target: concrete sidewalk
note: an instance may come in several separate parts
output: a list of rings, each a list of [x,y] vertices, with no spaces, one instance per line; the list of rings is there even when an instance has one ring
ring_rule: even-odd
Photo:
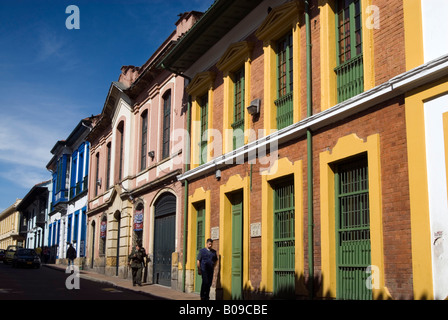
[[[170,288],[155,284],[147,284],[143,283],[141,287],[132,285],[132,280],[109,276],[90,271],[80,270],[80,278],[92,281],[110,284],[111,286],[136,292],[148,295],[156,299],[169,300],[200,300],[200,295],[193,293],[186,293],[174,290]],[[50,268],[64,272],[66,271],[67,265],[46,264],[42,264],[42,267]]]

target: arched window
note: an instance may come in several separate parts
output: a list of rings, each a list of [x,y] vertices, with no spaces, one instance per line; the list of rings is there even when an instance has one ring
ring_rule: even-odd
[[[124,121],[120,122],[117,128],[117,145],[116,143],[117,149],[117,172],[118,170],[117,182],[121,181],[123,177],[123,170],[124,150]]]

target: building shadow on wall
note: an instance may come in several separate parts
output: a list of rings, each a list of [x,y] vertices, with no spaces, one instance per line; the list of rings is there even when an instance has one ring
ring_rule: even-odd
[[[308,277],[304,277],[303,274],[299,275],[295,274],[295,284],[280,286],[273,292],[269,292],[264,289],[259,289],[253,290],[246,285],[243,289],[243,295],[242,300],[333,300],[336,298],[328,291],[323,294],[321,291],[322,287],[322,275],[314,276],[312,280]],[[230,297],[231,293],[227,288],[223,288],[220,280],[221,272],[219,267],[218,270],[216,285],[216,300],[222,300],[226,297]],[[313,289],[313,295],[309,294]]]

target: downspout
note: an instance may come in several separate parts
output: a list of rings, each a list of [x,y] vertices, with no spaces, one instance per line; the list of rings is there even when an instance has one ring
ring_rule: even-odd
[[[185,183],[184,188],[184,214],[183,247],[183,264],[182,275],[183,273],[182,280],[182,291],[185,292],[186,278],[186,267],[187,245],[187,234],[188,230],[187,226],[188,220],[188,203],[189,183],[187,178],[184,183]],[[190,137],[191,125],[190,121],[191,119],[191,96],[188,97],[187,118],[187,127],[188,137]],[[186,145],[185,166],[185,172],[189,171],[190,167],[189,164],[190,160],[190,142],[189,144],[190,139],[187,139]]]
[[[183,244],[183,250],[182,273],[182,291],[185,292],[186,280],[186,268],[187,234],[188,230],[187,226],[188,220],[188,203],[189,183],[187,179],[185,179],[184,186],[184,213]],[[186,142],[185,151],[185,172],[190,170],[189,162],[190,152],[190,139],[188,138]],[[191,119],[191,96],[189,96],[187,106],[187,127],[188,137],[190,137],[191,125],[190,121]],[[178,76],[183,77],[186,81],[191,82],[191,78],[170,68],[163,63],[160,66],[164,69]]]
[[[309,298],[312,300],[314,296],[314,239],[313,206],[313,149],[312,132],[309,127],[307,130],[307,169],[308,191],[308,252],[309,274]],[[311,76],[312,72],[311,59],[311,36],[310,23],[309,4],[309,0],[305,0],[305,14],[306,36],[306,60],[307,94],[307,117],[311,117],[313,113],[312,108],[312,89]]]

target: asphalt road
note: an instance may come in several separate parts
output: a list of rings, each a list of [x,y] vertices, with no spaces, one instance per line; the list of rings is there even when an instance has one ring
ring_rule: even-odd
[[[110,285],[79,278],[79,289],[75,289],[69,290],[66,285],[67,278],[71,277],[68,282],[73,288],[76,283],[73,275],[42,266],[40,269],[14,268],[10,265],[6,265],[0,262],[0,301],[5,300],[151,300],[150,296],[114,287]]]

